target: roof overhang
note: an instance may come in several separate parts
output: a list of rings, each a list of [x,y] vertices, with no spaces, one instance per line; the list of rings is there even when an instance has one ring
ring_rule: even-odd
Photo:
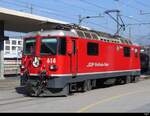
[[[4,30],[8,31],[21,32],[25,32],[25,33],[33,31],[37,31],[41,29],[47,29],[45,30],[51,29],[55,26],[59,24],[69,24],[66,22],[61,21],[53,19],[52,19],[45,17],[40,16],[31,14],[9,9],[3,8],[0,7],[0,20],[3,20],[4,22]]]

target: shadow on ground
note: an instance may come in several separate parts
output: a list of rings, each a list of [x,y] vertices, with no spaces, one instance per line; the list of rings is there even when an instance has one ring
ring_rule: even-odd
[[[15,89],[18,94],[23,94],[21,95],[26,96],[25,88],[22,86],[18,87],[15,88]]]

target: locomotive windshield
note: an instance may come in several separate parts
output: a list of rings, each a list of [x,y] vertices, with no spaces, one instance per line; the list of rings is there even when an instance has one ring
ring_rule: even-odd
[[[43,55],[54,55],[58,54],[61,55],[65,55],[66,53],[66,39],[64,38],[58,38],[52,37],[54,38],[41,38],[40,47],[40,54]],[[35,55],[36,45],[36,39],[34,38],[29,38],[25,40],[24,43],[24,55]]]
[[[57,39],[55,38],[45,38],[41,39],[41,47],[40,54],[43,55],[47,55],[45,54],[52,55],[56,55],[57,47]]]
[[[27,55],[31,55],[35,54],[35,52],[36,40],[34,39],[26,39],[24,43],[24,54]]]

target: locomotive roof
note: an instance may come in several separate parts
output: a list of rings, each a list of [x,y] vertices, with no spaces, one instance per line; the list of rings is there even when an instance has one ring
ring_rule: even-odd
[[[49,36],[47,35],[54,36],[66,36],[77,37],[90,39],[95,40],[101,40],[107,42],[120,43],[131,44],[133,43],[129,40],[120,36],[114,36],[108,33],[102,32],[97,31],[88,29],[87,28],[79,27],[67,28],[69,27],[58,27],[60,26],[56,27],[55,29],[51,30],[46,30],[42,31],[44,30],[33,32],[29,32],[31,33],[27,34],[27,37],[33,36],[37,36],[35,35],[40,34],[42,36]]]
[[[43,31],[39,31],[31,32],[26,35],[26,37],[36,36],[37,35],[46,36],[50,35],[51,36],[68,36],[66,35],[73,37],[77,37],[77,35],[76,34],[69,31],[59,30],[47,30]]]

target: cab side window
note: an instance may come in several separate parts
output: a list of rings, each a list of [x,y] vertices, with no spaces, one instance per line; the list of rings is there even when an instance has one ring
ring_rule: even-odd
[[[99,48],[98,43],[94,43],[90,42],[88,43],[87,44],[87,54],[90,56],[98,56],[99,52]]]
[[[61,38],[59,41],[59,44],[58,51],[60,55],[66,55],[66,39],[65,38]]]
[[[131,52],[129,47],[124,47],[123,51],[124,49],[124,56],[126,57],[130,57],[130,53],[131,55],[130,51]]]

